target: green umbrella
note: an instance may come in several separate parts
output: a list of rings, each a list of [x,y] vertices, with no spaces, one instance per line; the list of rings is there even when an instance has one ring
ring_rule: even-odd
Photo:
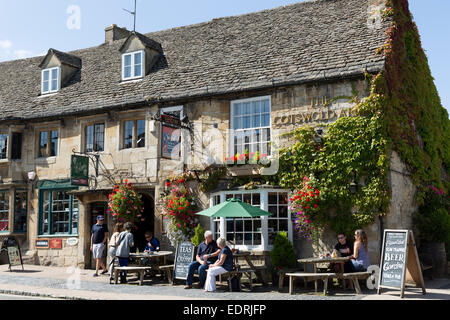
[[[207,209],[197,213],[197,215],[207,216],[214,218],[220,217],[229,218],[233,218],[234,228],[234,244],[236,241],[236,218],[253,218],[263,216],[268,216],[272,214],[257,207],[246,203],[239,199],[231,198],[226,201]]]

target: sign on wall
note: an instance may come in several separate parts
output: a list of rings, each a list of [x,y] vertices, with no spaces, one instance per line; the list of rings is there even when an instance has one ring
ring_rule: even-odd
[[[169,159],[178,159],[180,156],[181,134],[181,129],[164,125],[162,126],[161,147],[161,157]]]
[[[178,244],[175,258],[174,269],[174,279],[181,279],[186,280],[188,275],[188,268],[189,264],[193,261],[194,257],[194,245],[189,242],[182,242]]]
[[[78,155],[72,155],[71,158],[71,184],[73,185],[84,186],[88,186],[89,170],[89,157],[82,156]]]
[[[406,277],[412,280],[418,286],[422,287],[423,294],[426,294],[422,272],[412,231],[408,230],[385,230],[384,234],[381,259],[380,264],[380,272],[378,290],[379,295],[381,292],[381,288],[389,288],[400,289],[401,291],[400,297],[403,298],[404,294],[405,282]]]
[[[53,249],[62,249],[62,239],[60,238],[53,238],[52,240],[51,238],[50,244],[50,248]]]
[[[48,249],[49,247],[49,239],[36,239],[35,244],[35,248],[38,249]]]

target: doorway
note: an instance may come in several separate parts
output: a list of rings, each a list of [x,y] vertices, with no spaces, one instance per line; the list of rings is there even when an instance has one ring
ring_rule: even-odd
[[[145,235],[145,231],[150,231],[155,232],[154,213],[154,191],[150,191],[152,192],[147,192],[141,193],[143,204],[144,211],[135,224],[135,228],[133,230],[134,241],[135,245],[134,248],[134,252],[138,248],[141,253],[144,249],[146,244]]]
[[[97,223],[97,216],[101,214],[104,218],[104,224],[108,226],[109,234],[111,234],[111,233],[108,216],[106,215],[107,207],[107,203],[105,202],[95,202],[90,205],[90,222],[91,222],[90,226],[89,239],[88,241],[90,246],[92,226]],[[90,269],[95,269],[96,265],[95,258],[94,260],[93,255],[91,251],[89,251],[90,253]],[[103,260],[103,261],[106,265],[107,249],[107,247],[105,249],[102,256]]]

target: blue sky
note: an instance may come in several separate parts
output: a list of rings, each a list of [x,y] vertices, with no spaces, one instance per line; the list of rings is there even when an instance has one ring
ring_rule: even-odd
[[[104,28],[114,23],[132,30],[133,18],[121,8],[133,9],[133,0],[7,0],[0,0],[0,61],[9,60],[45,54],[50,47],[63,51],[67,51],[99,45],[104,41]],[[203,0],[167,0],[163,1],[147,0],[138,0],[137,30],[144,33],[211,20],[212,18],[242,14],[294,3],[300,0]],[[450,20],[448,16],[450,9],[450,0],[409,0],[411,10],[418,25],[424,48],[428,56],[432,72],[444,106],[450,111],[450,64],[448,58],[450,50]],[[71,19],[79,11],[80,20]]]

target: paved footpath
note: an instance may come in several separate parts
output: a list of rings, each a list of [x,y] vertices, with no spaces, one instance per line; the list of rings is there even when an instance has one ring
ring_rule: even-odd
[[[92,270],[84,270],[69,268],[49,267],[29,265],[25,265],[25,272],[19,267],[14,267],[12,273],[8,269],[8,265],[0,265],[0,294],[8,294],[54,298],[72,299],[131,300],[195,300],[200,299],[205,300],[209,299],[216,300],[368,300],[379,299],[400,300],[398,291],[382,291],[386,294],[378,296],[374,290],[369,290],[363,285],[364,295],[357,295],[350,291],[345,291],[337,289],[331,289],[331,295],[313,294],[313,287],[311,283],[307,291],[303,290],[303,286],[300,282],[295,289],[299,292],[291,296],[286,292],[280,293],[274,288],[264,288],[257,285],[254,292],[228,292],[226,286],[219,286],[219,290],[214,293],[205,293],[199,289],[184,290],[182,280],[178,285],[172,286],[162,282],[154,283],[150,279],[144,281],[144,286],[139,286],[136,281],[125,285],[115,285],[109,284],[109,276],[105,275],[94,278]],[[426,283],[428,295],[422,295],[418,288],[406,288],[405,293],[405,299],[441,299],[450,300],[450,279],[433,280]]]

